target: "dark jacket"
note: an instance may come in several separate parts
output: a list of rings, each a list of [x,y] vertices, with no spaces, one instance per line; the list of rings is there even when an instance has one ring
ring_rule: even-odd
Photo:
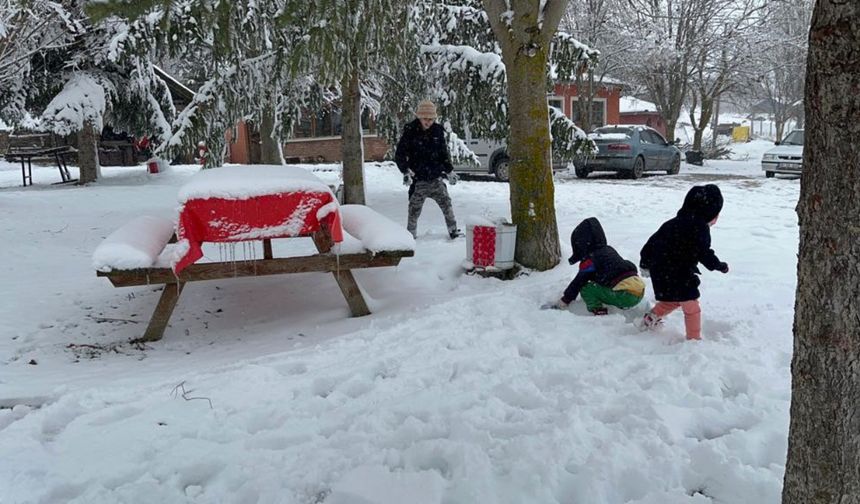
[[[666,222],[649,239],[641,251],[640,267],[649,270],[657,301],[684,301],[698,299],[700,295],[698,288],[700,282],[697,276],[700,272],[697,266],[700,262],[709,270],[725,270],[726,266],[717,257],[711,247],[709,224],[719,213],[723,204],[723,198],[717,185],[710,184],[703,186],[694,186],[688,193],[683,204],[676,217]]]
[[[452,164],[444,133],[444,128],[436,122],[426,130],[422,129],[419,119],[415,120],[405,125],[403,133],[398,143],[395,154],[395,161],[400,171],[405,174],[411,169],[414,174],[414,180],[419,181],[431,181],[439,178],[453,170]]]
[[[600,285],[611,288],[618,284],[622,280],[637,275],[638,271],[635,264],[622,258],[612,247],[607,245],[605,234],[597,218],[592,217],[584,220],[574,229],[571,235],[571,243],[573,252],[569,260],[570,264],[580,263],[580,268],[578,273],[565,290],[562,299],[565,303],[569,303],[576,299],[581,289],[587,282],[592,281]]]

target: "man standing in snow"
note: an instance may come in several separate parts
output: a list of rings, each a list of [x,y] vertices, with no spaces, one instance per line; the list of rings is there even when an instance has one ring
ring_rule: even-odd
[[[451,240],[461,235],[456,223],[451,201],[443,178],[447,178],[448,182],[453,185],[457,183],[458,177],[453,171],[453,166],[445,138],[443,127],[435,122],[437,117],[435,105],[429,100],[424,100],[419,103],[415,113],[416,119],[406,125],[396,148],[395,161],[399,169],[404,175],[403,184],[409,186],[408,229],[413,236],[417,238],[417,222],[426,199],[431,198],[438,204],[444,215],[448,232]]]

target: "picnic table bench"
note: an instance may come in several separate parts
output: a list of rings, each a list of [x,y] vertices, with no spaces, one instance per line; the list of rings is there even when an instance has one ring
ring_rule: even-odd
[[[144,334],[136,341],[155,341],[161,339],[184,286],[187,282],[310,272],[332,273],[354,317],[368,315],[370,310],[352,273],[352,269],[397,266],[402,258],[414,256],[414,239],[404,228],[371,209],[361,205],[338,205],[328,186],[307,171],[295,167],[231,166],[202,171],[179,192],[182,206],[177,227],[170,219],[146,216],[138,217],[108,236],[96,250],[93,257],[98,276],[105,277],[116,287],[165,284],[162,293]],[[262,257],[236,261],[197,262],[203,255],[200,245],[204,242],[228,242],[262,241]],[[274,257],[272,239],[311,237],[317,250],[317,254],[293,257]],[[239,180],[245,180],[244,188],[235,186]]]
[[[53,158],[57,165],[61,178],[61,183],[66,183],[74,181],[71,177],[67,165],[65,155],[76,153],[78,151],[70,146],[48,147],[12,146],[7,150],[5,155],[6,159],[11,162],[20,161],[22,173],[23,186],[32,185],[32,158]]]

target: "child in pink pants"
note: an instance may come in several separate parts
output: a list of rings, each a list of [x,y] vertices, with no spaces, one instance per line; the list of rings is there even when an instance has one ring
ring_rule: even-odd
[[[714,183],[703,186],[695,186],[689,191],[677,216],[664,223],[649,239],[640,253],[640,267],[643,271],[643,276],[650,276],[657,303],[643,318],[642,327],[652,329],[657,327],[665,316],[680,307],[685,315],[686,336],[688,340],[701,338],[701,311],[699,303],[699,263],[709,270],[726,273],[730,270],[725,262],[721,262],[711,248],[710,226],[715,224],[724,203],[720,189]]]

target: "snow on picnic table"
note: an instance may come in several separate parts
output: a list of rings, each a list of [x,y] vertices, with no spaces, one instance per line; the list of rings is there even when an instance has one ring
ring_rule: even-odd
[[[555,190],[563,258],[569,253],[569,232],[585,217],[598,216],[612,245],[634,262],[648,235],[675,213],[690,185],[718,182],[727,203],[712,233],[714,249],[732,267],[730,274],[702,273],[703,342],[683,342],[683,316],[673,313],[660,333],[638,333],[631,322],[645,308],[590,317],[579,300],[567,312],[538,310],[540,303],[557,298],[576,270],[565,264],[507,282],[464,275],[459,266],[465,256],[464,240],[448,241],[442,213],[429,201],[419,222],[415,256],[395,267],[355,271],[374,314],[353,320],[332,276],[320,273],[201,282],[187,285],[162,342],[137,347],[124,342],[141,334],[159,294],[155,286],[117,289],[93,274],[90,255],[105,236],[137,215],[175,216],[177,189],[198,169],[187,165],[153,177],[140,168],[104,168],[105,180],[86,188],[48,186],[56,170],[34,171],[35,187],[21,188],[16,166],[0,163],[0,205],[4,213],[0,262],[4,288],[0,293],[0,486],[4,503],[43,502],[110,503],[120,502],[455,503],[779,503],[786,449],[797,241],[797,179],[765,179],[753,156],[745,161],[706,162],[704,168],[683,165],[679,176],[648,176],[636,181],[600,175],[584,180],[560,173]],[[449,189],[457,216],[508,217],[508,185],[491,181],[465,180]],[[375,210],[405,226],[407,199],[395,166],[367,164],[368,203]],[[305,166],[328,183],[338,180],[336,166]],[[275,253],[292,253],[300,240],[275,241]],[[206,253],[215,260],[225,250],[211,246]]]

